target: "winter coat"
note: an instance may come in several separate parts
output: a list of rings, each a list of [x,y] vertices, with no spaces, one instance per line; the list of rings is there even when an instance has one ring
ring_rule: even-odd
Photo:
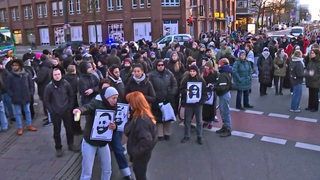
[[[272,81],[273,71],[273,60],[270,54],[266,59],[263,55],[259,55],[261,56],[258,59],[258,64],[257,62],[259,74],[259,83],[269,85],[271,85]]]
[[[145,116],[141,116],[134,120],[131,120],[126,123],[124,130],[125,135],[128,137],[127,146],[128,153],[130,157],[135,159],[142,155],[149,154],[151,153],[153,149],[156,144],[156,127],[149,117]]]
[[[149,103],[151,104],[156,101],[156,94],[153,87],[151,83],[148,79],[147,77],[139,84],[135,81],[133,77],[130,77],[127,84],[126,83],[125,91],[125,95],[130,93],[131,92],[138,91],[144,94],[144,96]]]
[[[304,66],[302,62],[304,60],[301,58],[293,57],[289,66],[290,80],[292,86],[293,84],[293,86],[298,84],[302,84],[304,75]]]
[[[306,86],[309,88],[320,88],[320,59],[318,58],[314,58],[316,59],[311,59],[308,64],[306,70]],[[311,77],[309,73],[310,71],[314,71],[314,75],[312,76]]]
[[[189,104],[186,102],[188,93],[186,92],[190,91],[187,89],[187,86],[188,82],[202,82],[202,85],[201,92],[199,92],[201,96],[200,101],[193,104],[203,104],[207,99],[206,87],[206,83],[204,79],[198,75],[194,77],[191,77],[189,73],[188,73],[185,78],[182,79],[180,86],[181,100],[181,104],[184,105]]]
[[[79,78],[79,93],[81,97],[81,101],[82,105],[83,105],[90,102],[97,94],[99,82],[99,80],[95,75],[91,74],[81,74]],[[93,89],[94,91],[92,94],[88,95],[85,94],[85,91],[89,89]]]
[[[233,71],[231,66],[229,65],[224,65],[219,68],[219,73],[216,85],[215,86],[215,91],[218,96],[222,96],[231,90],[232,86],[232,74],[231,76],[232,71]]]
[[[46,85],[50,82],[51,78],[51,74],[52,68],[51,62],[48,60],[44,60],[46,61],[42,61],[39,65],[37,73],[37,78],[35,80],[36,84],[37,82],[38,90],[38,94],[40,99],[43,100],[44,88],[45,90]]]
[[[105,77],[111,81],[111,84],[110,85],[115,88],[118,92],[119,93],[118,98],[118,102],[122,103],[125,102],[125,86],[121,78],[120,78],[117,80],[113,78],[113,77],[109,75],[110,76]]]
[[[170,102],[172,103],[174,99],[174,96],[177,95],[177,90],[178,88],[177,83],[174,77],[174,76],[169,70],[165,69],[162,73],[156,70],[153,70],[149,75],[149,79],[152,84],[154,89],[156,93],[156,100],[152,106],[152,111],[157,121],[162,122],[162,113],[159,107],[158,103],[163,102]]]
[[[88,143],[93,146],[103,147],[109,143],[108,141],[95,140],[91,140],[90,137],[91,137],[91,133],[94,121],[95,113],[96,109],[99,109],[112,110],[116,113],[116,108],[110,107],[105,104],[107,103],[103,103],[101,96],[98,94],[98,95],[88,103],[78,108],[81,112],[82,115],[86,115],[86,119],[85,126],[83,132],[83,137],[87,143]],[[117,129],[113,130],[116,131],[116,130]]]
[[[71,114],[72,109],[74,106],[74,93],[72,88],[70,84],[65,79],[61,79],[61,81],[58,87],[52,80],[46,87],[44,93],[44,98],[43,102],[50,113],[53,114],[58,115],[62,115],[66,113],[66,112],[70,112]]]
[[[234,87],[238,90],[247,90],[251,89],[251,72],[252,74],[250,62],[246,60],[242,61],[244,60],[237,59],[233,65],[233,77]]]
[[[34,93],[34,83],[29,74],[23,69],[19,72],[15,72],[11,71],[8,75],[7,79],[6,80],[6,86],[7,92],[11,98],[13,104],[19,104],[24,105],[31,102],[31,97],[32,97]]]
[[[285,77],[286,75],[287,64],[286,61],[287,63],[287,58],[288,58],[286,54],[282,60],[281,58],[277,56],[276,58],[275,56],[274,63],[274,76]]]

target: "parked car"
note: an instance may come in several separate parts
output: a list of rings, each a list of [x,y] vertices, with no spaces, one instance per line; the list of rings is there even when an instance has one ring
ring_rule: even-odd
[[[280,24],[277,24],[273,25],[271,29],[274,31],[278,31],[281,30],[282,26]]]
[[[189,34],[175,34],[173,35],[167,35],[160,38],[155,41],[158,45],[158,46],[161,51],[164,46],[165,48],[165,46],[168,41],[170,45],[172,43],[175,42],[180,42],[178,43],[182,45],[185,42],[191,41],[192,40],[192,36]]]
[[[283,30],[287,29],[287,25],[285,24],[280,25],[282,26],[281,29]]]
[[[268,35],[270,37],[274,40],[277,40],[278,38],[282,38],[286,35]],[[287,40],[289,43],[291,39],[295,37],[291,35],[287,35],[286,34]]]
[[[302,35],[306,34],[305,33],[305,28],[300,26],[296,26],[292,27],[290,34],[297,37],[301,34]]]

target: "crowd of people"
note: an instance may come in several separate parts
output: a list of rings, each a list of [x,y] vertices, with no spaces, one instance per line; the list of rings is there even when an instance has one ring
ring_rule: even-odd
[[[250,95],[252,78],[258,78],[260,85],[260,96],[266,96],[269,87],[275,86],[275,95],[283,95],[283,88],[290,88],[292,93],[291,112],[301,112],[300,103],[304,78],[309,92],[308,106],[304,109],[313,112],[318,112],[320,80],[320,35],[312,34],[289,39],[286,35],[277,39],[273,39],[265,34],[254,35],[250,34],[233,33],[223,39],[218,33],[208,33],[200,36],[199,40],[189,42],[168,44],[161,50],[157,48],[157,44],[143,39],[136,42],[121,43],[117,46],[93,45],[89,47],[81,46],[74,50],[69,44],[62,53],[47,50],[34,54],[31,49],[20,59],[16,59],[12,53],[7,55],[4,60],[0,62],[0,88],[1,94],[0,109],[1,131],[8,131],[8,121],[16,121],[18,135],[23,135],[23,116],[26,120],[26,129],[30,131],[38,130],[31,124],[35,113],[33,107],[35,87],[36,82],[39,97],[43,105],[41,113],[46,116],[44,126],[53,125],[53,135],[57,157],[63,156],[61,137],[61,125],[63,121],[66,132],[68,149],[75,152],[81,151],[73,142],[74,135],[83,134],[84,138],[81,147],[83,157],[81,179],[90,179],[95,155],[99,154],[102,164],[101,179],[110,179],[111,173],[111,164],[109,144],[115,155],[119,168],[126,179],[133,179],[121,142],[123,133],[128,136],[128,152],[133,163],[133,170],[137,179],[141,180],[146,179],[147,164],[156,141],[169,141],[172,134],[172,121],[163,119],[164,114],[161,105],[170,103],[176,117],[184,108],[184,132],[180,143],[188,143],[191,138],[191,122],[195,117],[196,125],[196,141],[199,145],[203,144],[203,128],[212,129],[214,121],[218,121],[216,111],[218,106],[223,126],[215,132],[221,137],[231,136],[232,124],[230,113],[231,89],[237,90],[236,103],[236,108],[240,110],[253,107],[249,100]],[[101,109],[117,111],[117,103],[126,103],[130,104],[129,120],[124,130],[119,130],[117,124],[112,122],[106,126],[102,126],[102,131],[110,129],[114,133],[109,141],[92,139],[92,130],[95,120],[96,109]],[[86,122],[85,127],[81,127],[80,121],[74,121],[74,117],[81,115]]]

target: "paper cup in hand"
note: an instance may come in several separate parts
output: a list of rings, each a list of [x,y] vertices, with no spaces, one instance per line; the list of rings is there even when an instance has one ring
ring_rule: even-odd
[[[80,119],[80,113],[76,113],[74,116],[74,121],[79,121]]]

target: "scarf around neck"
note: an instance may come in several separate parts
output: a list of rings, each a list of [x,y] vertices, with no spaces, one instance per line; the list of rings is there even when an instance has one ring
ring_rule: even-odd
[[[133,79],[137,82],[135,83],[139,84],[143,81],[144,81],[146,77],[145,74],[144,72],[140,78],[138,78],[134,76],[133,75]]]

